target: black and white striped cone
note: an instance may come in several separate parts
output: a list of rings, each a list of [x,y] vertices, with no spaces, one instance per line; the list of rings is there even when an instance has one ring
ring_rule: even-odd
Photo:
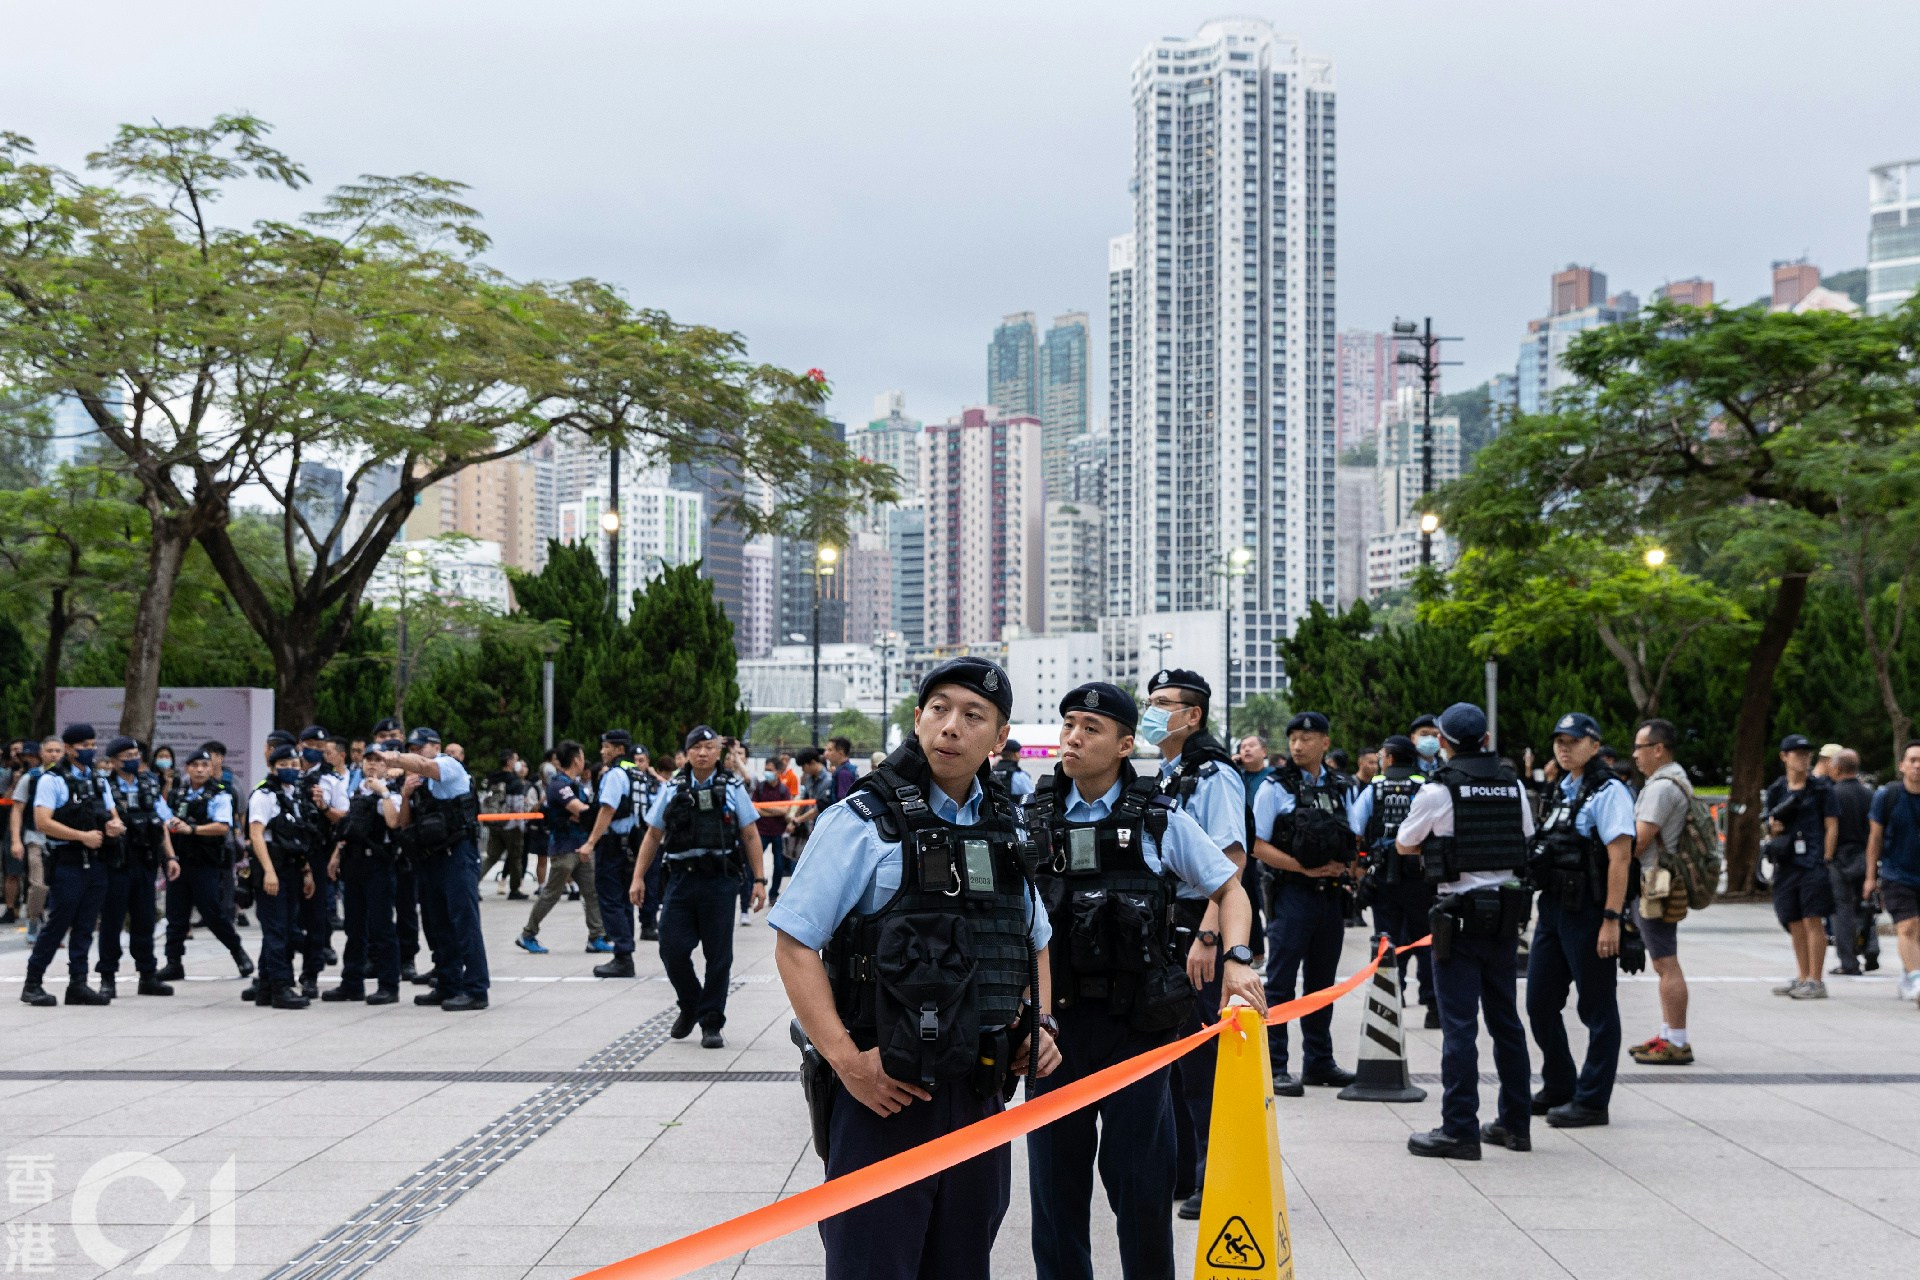
[[[1405,1103],[1424,1102],[1427,1091],[1411,1084],[1406,1055],[1402,996],[1399,970],[1390,951],[1368,984],[1362,1019],[1362,1033],[1354,1083],[1345,1087],[1337,1096],[1342,1100]],[[1377,953],[1381,938],[1376,936],[1371,942]]]

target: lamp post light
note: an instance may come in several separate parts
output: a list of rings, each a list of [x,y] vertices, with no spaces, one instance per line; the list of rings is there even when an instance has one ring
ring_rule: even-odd
[[[1659,569],[1666,563],[1667,555],[1664,549],[1658,546],[1651,546],[1646,549],[1643,556],[1644,562],[1649,569]]]
[[[1252,549],[1245,546],[1236,546],[1225,557],[1225,566],[1214,571],[1225,579],[1225,698],[1223,714],[1223,731],[1227,740],[1231,743],[1231,711],[1234,694],[1234,648],[1232,632],[1234,581],[1247,573],[1254,557]]]
[[[820,746],[820,676],[821,646],[820,623],[821,579],[832,575],[838,556],[838,549],[828,543],[817,546],[812,579],[812,712],[810,726],[812,746]]]
[[[1418,369],[1422,392],[1421,450],[1421,497],[1423,504],[1434,489],[1434,443],[1432,419],[1432,406],[1441,368],[1461,362],[1440,360],[1440,344],[1461,339],[1435,335],[1430,316],[1421,327],[1408,320],[1393,322],[1393,339],[1396,344],[1412,343],[1417,345],[1417,351],[1397,350],[1394,364],[1412,366]],[[1422,567],[1431,565],[1431,536],[1424,528],[1423,518]]]
[[[1156,652],[1156,667],[1165,667],[1165,654],[1173,639],[1173,634],[1170,630],[1146,634],[1146,639]]]
[[[607,537],[608,557],[608,593],[609,607],[617,612],[618,606],[619,535],[621,520],[618,510],[611,507],[601,513],[599,524]]]
[[[885,630],[878,635],[882,653],[882,674],[879,721],[881,730],[881,744],[883,751],[890,747],[891,689],[891,653],[893,646],[901,640],[901,633],[894,630]]]

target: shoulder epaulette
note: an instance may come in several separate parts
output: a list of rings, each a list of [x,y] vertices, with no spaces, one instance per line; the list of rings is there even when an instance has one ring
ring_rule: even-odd
[[[876,822],[885,814],[885,804],[869,792],[862,791],[851,793],[842,802],[865,821]]]
[[[1205,759],[1194,772],[1196,777],[1208,777],[1219,771],[1219,763],[1212,759]]]

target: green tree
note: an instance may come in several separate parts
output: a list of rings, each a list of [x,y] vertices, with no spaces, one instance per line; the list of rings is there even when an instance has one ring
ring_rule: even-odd
[[[776,712],[762,717],[751,724],[750,739],[756,748],[791,748],[808,745],[811,739],[810,729],[802,716],[788,712]]]
[[[1258,735],[1271,744],[1280,739],[1291,713],[1286,696],[1277,694],[1252,694],[1244,704],[1234,710],[1233,719],[1236,727],[1243,735],[1249,733]]]
[[[841,708],[832,718],[828,736],[844,736],[850,740],[856,754],[869,753],[881,746],[881,726],[874,718],[855,708]]]
[[[628,726],[641,741],[678,744],[694,725],[705,723],[723,735],[744,736],[749,722],[738,685],[732,625],[713,594],[713,584],[700,576],[698,564],[666,567],[634,595],[631,616],[602,662],[589,669],[580,700],[596,709],[592,714],[632,721]]]

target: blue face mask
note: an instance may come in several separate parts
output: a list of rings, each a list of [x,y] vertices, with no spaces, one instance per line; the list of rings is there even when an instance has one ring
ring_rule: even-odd
[[[302,758],[309,764],[316,765],[322,762],[324,757],[322,749],[312,748],[302,748],[301,753]]]
[[[140,760],[137,757],[125,760],[119,762],[119,767],[122,772],[131,775],[137,774],[140,769]]]
[[[284,784],[297,784],[301,777],[301,771],[297,769],[283,768],[276,768],[275,773],[276,780]]]
[[[173,766],[173,760],[169,757],[158,757],[154,763],[154,767],[159,770],[170,770]]]
[[[1168,736],[1170,713],[1166,708],[1149,706],[1141,715],[1138,727],[1139,736],[1150,745],[1157,746]]]
[[[76,762],[83,767],[91,767],[97,754],[95,748],[78,748],[74,753]]]
[[[1424,735],[1415,740],[1416,751],[1422,756],[1429,759],[1439,756],[1440,750],[1440,742],[1438,736]]]

